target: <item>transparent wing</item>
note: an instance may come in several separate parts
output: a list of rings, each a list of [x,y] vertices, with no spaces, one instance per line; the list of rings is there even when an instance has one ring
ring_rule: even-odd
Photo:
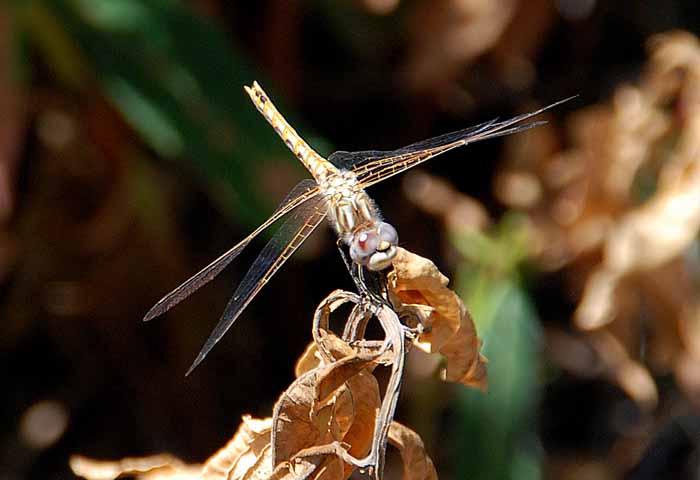
[[[452,149],[482,140],[508,135],[529,129],[547,123],[543,121],[517,125],[540,114],[545,111],[570,100],[575,97],[570,97],[529,113],[520,115],[504,121],[493,120],[470,128],[446,134],[413,144],[394,151],[382,152],[356,152],[357,156],[351,160],[352,154],[346,152],[335,160],[341,158],[345,161],[352,163],[351,171],[356,174],[361,187],[365,188],[404,171]],[[369,157],[360,155],[370,153]]]
[[[318,197],[313,200],[306,202],[291,214],[272,238],[267,244],[244,277],[227,306],[220,320],[189,369],[187,375],[193,371],[223,336],[254,297],[292,254],[316,228],[326,216],[327,208],[325,197]]]
[[[352,152],[344,151],[335,151],[327,159],[337,167],[344,170],[351,170],[356,169],[369,162],[381,159],[385,159],[426,150],[427,149],[438,147],[444,144],[453,142],[457,139],[464,139],[478,134],[495,124],[498,120],[492,120],[481,124],[414,143],[396,150],[390,151],[373,150]]]
[[[148,321],[166,312],[211,280],[233,261],[254,238],[266,228],[291,211],[318,195],[319,189],[316,183],[310,179],[305,179],[298,183],[289,193],[269,218],[239,243],[223,254],[164,297],[153,306],[144,317],[144,321]]]

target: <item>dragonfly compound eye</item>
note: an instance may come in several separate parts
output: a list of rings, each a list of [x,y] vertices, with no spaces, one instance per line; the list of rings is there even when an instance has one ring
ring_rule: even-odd
[[[372,254],[366,267],[373,271],[378,271],[383,270],[391,266],[391,264],[397,253],[398,234],[393,226],[385,222],[381,222],[378,227],[378,235],[379,239],[377,245],[376,252]]]
[[[388,250],[391,246],[396,247],[398,243],[398,234],[395,228],[390,224],[382,221],[379,225],[379,235],[380,243],[377,250],[383,251]]]
[[[379,271],[388,268],[396,255],[396,247],[398,240],[398,235],[395,229],[389,224],[383,222],[372,228],[359,231],[353,235],[350,244],[350,256],[355,263],[362,265],[373,271]]]
[[[368,266],[370,257],[375,253],[379,244],[380,240],[377,230],[373,228],[359,231],[353,235],[350,244],[350,256],[355,263],[365,266]]]

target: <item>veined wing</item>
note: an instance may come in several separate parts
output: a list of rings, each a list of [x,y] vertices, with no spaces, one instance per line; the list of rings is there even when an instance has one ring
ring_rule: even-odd
[[[223,336],[254,297],[284,263],[325,218],[327,213],[326,197],[318,196],[312,200],[306,202],[291,214],[267,244],[244,277],[227,306],[220,320],[186,374],[189,375]]]
[[[306,202],[313,203],[309,201],[319,195],[318,185],[312,179],[305,179],[300,182],[292,189],[270,217],[243,240],[209,264],[174,290],[165,296],[152,307],[144,317],[144,321],[148,321],[166,312],[216,276],[239,255],[244,248],[262,231],[288,213]]]
[[[484,123],[457,131],[438,136],[409,145],[393,151],[372,150],[352,152],[344,151],[335,151],[327,159],[337,167],[344,170],[357,170],[361,166],[374,161],[422,151],[449,143],[461,138],[462,139],[475,136],[497,123],[496,119]]]
[[[418,142],[394,151],[378,152],[339,152],[341,156],[336,156],[333,160],[352,164],[351,170],[357,177],[362,187],[365,188],[404,171],[452,149],[482,140],[503,136],[523,131],[547,123],[543,121],[519,124],[575,97],[570,97],[529,113],[523,114],[504,121],[493,120],[479,125]]]

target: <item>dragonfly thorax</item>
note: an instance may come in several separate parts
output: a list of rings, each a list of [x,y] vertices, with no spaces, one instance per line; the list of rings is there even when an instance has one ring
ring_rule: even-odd
[[[353,173],[348,171],[341,171],[320,183],[323,190],[329,201],[329,219],[341,238],[349,247],[350,257],[355,263],[366,267],[371,270],[376,271],[388,268],[396,255],[396,249],[398,241],[398,235],[393,226],[381,220],[380,213],[372,200],[359,186]]]
[[[379,213],[373,202],[364,191],[360,190],[355,192],[335,192],[330,195],[329,216],[331,222],[338,233],[347,243],[351,235],[360,227],[369,224],[375,224],[379,219]]]

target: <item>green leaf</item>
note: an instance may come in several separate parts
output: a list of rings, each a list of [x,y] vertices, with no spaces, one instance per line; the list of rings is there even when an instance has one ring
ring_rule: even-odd
[[[535,433],[536,407],[540,390],[539,378],[541,334],[537,315],[526,291],[520,282],[512,246],[519,243],[516,230],[502,224],[493,235],[481,235],[475,246],[458,246],[472,253],[480,251],[488,254],[462,265],[458,274],[458,290],[476,321],[478,334],[484,341],[483,352],[489,361],[489,391],[485,393],[463,389],[459,390],[459,427],[454,435],[458,452],[457,478],[498,480],[503,479],[536,479],[541,477],[538,441]]]
[[[266,170],[280,164],[297,165],[296,160],[252,105],[242,87],[257,78],[255,72],[231,47],[223,32],[210,20],[198,15],[177,0],[33,0],[24,7],[54,19],[43,24],[64,28],[62,38],[68,37],[79,49],[79,54],[107,96],[152,149],[166,159],[178,161],[198,174],[224,209],[247,223],[255,224],[265,217],[277,199],[269,199],[260,193],[258,181]],[[59,57],[58,62],[72,57],[61,52],[51,52],[51,39],[44,39],[44,52]],[[40,42],[41,28],[32,28],[34,34]],[[89,77],[82,76],[82,82],[91,81]]]

